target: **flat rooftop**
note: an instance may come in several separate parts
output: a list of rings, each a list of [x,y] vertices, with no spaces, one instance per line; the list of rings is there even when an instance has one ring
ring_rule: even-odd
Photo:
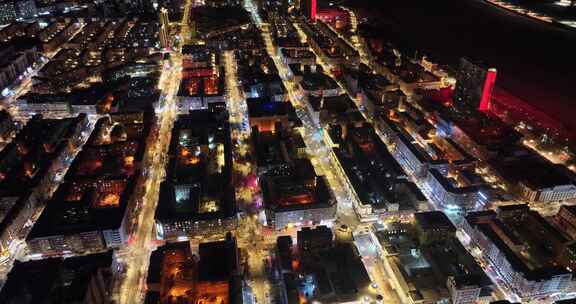
[[[306,148],[305,144],[303,139],[300,134],[289,129],[283,129],[275,132],[265,131],[252,134],[252,140],[254,149],[256,153],[256,162],[258,166],[262,168],[267,167],[283,166],[290,162],[294,159],[298,157],[298,151]]]
[[[493,214],[484,215],[484,213],[471,213],[465,218],[472,226],[477,228],[481,232],[497,246],[511,265],[514,270],[523,274],[529,280],[545,280],[554,275],[565,274],[569,273],[565,268],[558,264],[554,245],[568,241],[561,233],[537,212],[522,207],[522,213],[515,216],[496,216]],[[519,250],[520,246],[511,246],[513,243],[526,245],[521,247],[526,250]],[[479,221],[479,217],[484,217],[480,220]]]
[[[112,250],[108,252],[64,259],[60,258],[53,258],[24,262],[17,262],[9,273],[3,289],[0,293],[0,302],[5,303],[47,303],[51,304],[64,303],[80,303],[88,301],[87,292],[94,276],[101,275],[100,287],[109,292],[113,289],[113,255]]]
[[[389,230],[376,231],[377,237],[383,247],[389,252],[395,254],[387,258],[398,267],[399,273],[409,286],[409,295],[413,300],[437,301],[443,298],[451,298],[446,284],[449,277],[454,277],[456,284],[472,286],[477,286],[481,288],[481,294],[490,294],[493,284],[475,260],[454,236],[427,244],[421,244],[418,238],[418,233],[413,229],[414,223],[406,224],[387,225]],[[431,217],[437,217],[433,213]]]
[[[69,234],[119,228],[124,218],[127,206],[136,186],[136,182],[140,175],[138,166],[143,157],[144,149],[151,122],[141,114],[122,114],[101,118],[97,123],[87,143],[77,155],[69,169],[62,183],[55,192],[28,236],[28,239],[65,234]],[[126,118],[130,120],[123,123]]]
[[[4,147],[0,153],[0,227],[2,231],[13,222],[20,212],[26,205],[24,201],[45,176],[53,162],[64,150],[77,129],[85,122],[86,116],[82,115],[75,118],[59,119],[42,119],[41,115],[36,115],[21,129],[11,143]]]
[[[17,195],[30,189],[35,186],[40,179],[46,172],[51,163],[62,151],[75,132],[86,118],[84,114],[75,118],[55,119],[43,119],[41,115],[36,115],[26,123],[23,129],[21,129],[8,145],[5,146],[0,153],[0,195],[5,196]]]
[[[330,90],[340,88],[336,81],[329,76],[321,72],[311,72],[309,73],[304,73],[302,79],[300,83],[304,90],[308,91],[323,90]]]
[[[293,245],[290,236],[278,237],[278,245],[277,249],[285,262],[286,266],[283,279],[290,303],[298,303],[298,299],[304,299],[311,302],[317,300],[324,302],[353,302],[363,295],[370,282],[370,277],[353,243],[326,242],[322,241],[323,247],[305,248],[307,246]],[[297,235],[301,236],[303,231],[299,231]],[[312,239],[319,240],[312,235]],[[308,233],[315,231],[309,229]]]
[[[327,184],[323,177],[316,176],[313,166],[308,159],[300,159],[295,161],[294,166],[290,168],[280,169],[273,172],[269,172],[260,177],[260,183],[263,194],[264,203],[266,207],[277,212],[305,209],[323,208],[331,206],[335,203]]]
[[[394,203],[398,200],[395,185],[399,179],[405,178],[405,173],[390,153],[385,145],[376,134],[371,126],[367,125],[361,127],[347,127],[347,135],[342,138],[343,141],[339,148],[335,148],[335,153],[353,187],[362,202],[377,207],[383,207],[390,203]]]
[[[534,190],[549,188],[565,185],[574,185],[574,179],[571,172],[561,165],[557,165],[543,158],[530,150],[525,150],[525,153],[518,153],[511,157],[494,159],[490,163],[503,178],[511,182],[520,182]]]
[[[213,96],[219,96],[224,94],[224,73],[222,68],[214,70],[211,68],[201,68],[197,69],[186,69],[182,71],[184,75],[180,84],[178,92],[178,96],[191,97],[197,97],[202,96],[206,97]]]
[[[240,304],[239,295],[241,286],[237,278],[238,270],[238,250],[235,239],[228,235],[226,240],[199,244],[198,257],[193,253],[189,242],[170,243],[160,247],[151,253],[147,279],[148,289],[157,294],[153,295],[162,301],[166,301],[173,297],[179,297],[187,302],[196,304],[207,303]]]
[[[200,219],[210,219],[230,217],[234,215],[236,211],[234,188],[231,181],[232,167],[232,160],[230,127],[227,119],[207,110],[198,110],[186,115],[180,115],[175,123],[172,132],[169,154],[170,159],[168,164],[166,181],[162,183],[160,193],[160,202],[156,210],[155,219],[162,221]]]

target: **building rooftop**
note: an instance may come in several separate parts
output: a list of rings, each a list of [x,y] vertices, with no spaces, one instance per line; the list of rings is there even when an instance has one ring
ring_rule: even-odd
[[[214,303],[241,304],[241,285],[238,266],[238,250],[235,239],[231,235],[227,235],[226,240],[200,244],[197,253],[193,252],[189,242],[170,243],[162,246],[152,252],[147,277],[148,291],[151,298],[157,298],[163,303],[171,303],[175,297],[183,299],[189,303]]]
[[[376,232],[381,245],[390,253],[394,254],[388,258],[390,263],[394,263],[399,270],[398,274],[401,284],[407,284],[406,290],[411,298],[415,300],[436,301],[451,297],[447,285],[448,278],[452,277],[456,286],[468,286],[480,288],[482,293],[490,294],[491,289],[493,284],[473,257],[454,236],[449,237],[424,244],[419,241],[419,229],[411,229],[415,225],[420,225],[423,217],[435,218],[439,217],[437,212],[416,213],[416,222],[409,224],[398,223],[394,225],[389,224],[387,229]]]
[[[364,289],[368,287],[370,279],[361,259],[352,243],[329,242],[325,247],[312,249],[305,246],[296,248],[283,240],[277,244],[284,244],[277,248],[280,255],[291,259],[291,266],[284,275],[284,282],[288,298],[293,300],[302,299],[309,301],[320,300],[328,302],[353,301],[362,296]],[[290,254],[291,249],[295,254]]]
[[[293,112],[294,110],[290,102],[282,102],[270,101],[266,99],[260,98],[247,98],[248,114],[250,118],[264,117],[281,116],[287,116]]]
[[[27,239],[63,234],[78,233],[99,230],[116,229],[121,226],[130,199],[136,186],[136,182],[140,175],[138,165],[142,160],[147,139],[151,124],[150,117],[146,117],[143,113],[130,114],[118,114],[102,118],[97,123],[91,135],[81,151],[77,155],[67,172],[63,183],[59,186],[29,234]]]
[[[491,163],[497,172],[504,177],[505,180],[512,182],[521,182],[531,189],[536,190],[565,185],[574,185],[574,179],[564,166],[554,164],[530,151],[528,155],[520,156],[516,156],[509,158],[502,158],[494,159]]]
[[[316,176],[313,166],[308,159],[299,159],[294,161],[293,167],[285,168],[279,168],[269,171],[260,177],[260,183],[263,194],[264,203],[266,207],[277,212],[305,209],[324,208],[332,205],[336,202],[332,197],[326,181],[323,177]]]
[[[256,162],[260,169],[284,166],[300,156],[300,151],[306,148],[304,141],[300,134],[290,129],[287,128],[276,131],[253,132],[252,137],[253,146],[256,153]]]
[[[303,89],[307,91],[325,90],[329,90],[338,89],[339,87],[336,81],[329,76],[321,72],[311,72],[309,73],[304,73],[302,79],[300,83]]]
[[[236,209],[233,186],[231,181],[232,167],[232,160],[230,127],[226,117],[222,117],[208,110],[198,110],[186,115],[180,115],[173,128],[169,154],[170,159],[168,164],[166,181],[162,183],[160,193],[160,202],[156,210],[155,218],[160,221],[214,219],[234,216]]]
[[[225,84],[224,75],[224,70],[222,67],[218,68],[208,67],[210,68],[205,68],[185,69],[182,71],[183,75],[178,92],[178,96],[194,97],[203,96],[207,97],[212,96],[219,96],[224,94],[224,88]]]
[[[6,196],[17,195],[29,190],[36,185],[51,164],[53,160],[64,148],[75,133],[80,127],[81,124],[86,122],[86,115],[80,115],[74,118],[56,119],[43,119],[41,115],[36,115],[26,123],[23,129],[18,132],[16,136],[0,153],[0,195]]]
[[[521,208],[522,212],[513,217],[500,216],[494,216],[494,214],[489,214],[485,217],[479,217],[482,215],[475,213],[471,213],[466,218],[469,224],[475,227],[494,243],[503,254],[514,270],[523,274],[527,280],[546,280],[555,275],[565,274],[569,273],[566,269],[557,263],[555,248],[558,244],[566,243],[569,241],[537,212]],[[514,244],[523,244],[526,246],[511,246],[510,241]],[[522,251],[518,248],[526,248]]]
[[[41,115],[36,115],[20,130],[16,136],[0,153],[0,222],[1,232],[13,221],[27,204],[25,202],[32,191],[46,175],[55,160],[65,149],[76,132],[81,129],[83,124],[87,122],[85,114],[75,118],[57,119],[42,119]]]
[[[452,231],[453,232],[457,232],[455,227],[447,216],[443,212],[439,211],[433,211],[427,212],[415,213],[415,220],[418,226],[423,230],[427,230],[444,229]]]
[[[64,259],[60,258],[51,258],[26,262],[16,262],[9,274],[0,295],[0,303],[45,303],[49,304],[66,303],[80,303],[90,301],[87,297],[94,279],[99,279],[98,291],[112,293],[114,277],[113,256],[112,250],[108,252]],[[107,301],[106,295],[102,294],[100,300]]]
[[[346,136],[342,136],[342,142],[339,148],[335,148],[335,153],[355,191],[363,204],[373,205],[373,207],[382,208],[390,204],[398,203],[399,199],[400,189],[396,188],[397,181],[406,177],[405,173],[388,150],[386,146],[381,140],[370,125],[364,125],[360,127],[346,126]]]

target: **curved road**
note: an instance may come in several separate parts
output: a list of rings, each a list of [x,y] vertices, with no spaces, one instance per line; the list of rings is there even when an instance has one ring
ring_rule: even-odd
[[[459,57],[464,56],[490,64],[500,70],[496,84],[529,101],[533,105],[576,129],[576,122],[572,117],[576,110],[576,91],[573,86],[576,79],[576,32],[539,22],[496,7],[481,0],[451,0],[429,1],[407,0],[348,0],[349,7],[368,8],[361,10],[364,16],[377,17],[372,20],[379,21],[380,33],[391,32],[405,43],[423,50],[441,62],[446,63],[455,63]]]

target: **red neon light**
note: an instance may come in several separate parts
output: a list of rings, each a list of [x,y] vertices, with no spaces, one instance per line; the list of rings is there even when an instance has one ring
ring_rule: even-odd
[[[311,1],[310,13],[310,17],[312,21],[314,21],[316,20],[317,10],[317,0],[308,0]]]
[[[488,70],[484,84],[480,103],[479,108],[479,110],[485,112],[489,110],[490,106],[491,98],[496,78],[497,73],[496,69],[492,68]]]

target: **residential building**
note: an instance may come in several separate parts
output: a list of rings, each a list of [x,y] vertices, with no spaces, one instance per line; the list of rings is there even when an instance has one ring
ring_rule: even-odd
[[[198,234],[224,234],[237,226],[237,212],[234,187],[232,183],[232,157],[230,128],[227,115],[223,113],[217,113],[206,110],[195,110],[186,115],[180,115],[173,128],[169,152],[169,158],[166,179],[161,185],[159,200],[155,215],[157,238],[171,240]]]

